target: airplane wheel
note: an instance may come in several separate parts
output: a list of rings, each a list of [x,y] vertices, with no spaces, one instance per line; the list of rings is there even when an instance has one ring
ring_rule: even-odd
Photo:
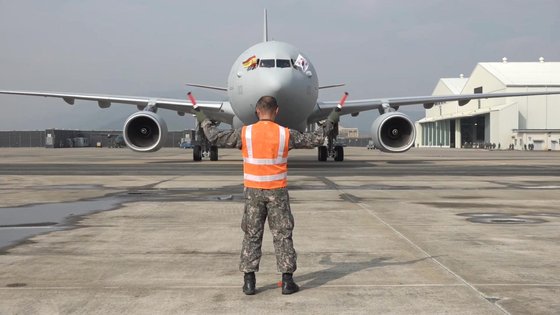
[[[325,146],[319,146],[318,149],[318,161],[327,161],[328,154],[327,147]]]
[[[217,161],[218,159],[218,147],[216,146],[211,146],[210,149],[210,160],[213,161]]]
[[[202,159],[202,149],[200,145],[196,145],[194,146],[193,147],[193,161],[201,161]]]
[[[341,146],[335,146],[335,155],[334,160],[337,161],[343,161],[344,159],[344,148]]]

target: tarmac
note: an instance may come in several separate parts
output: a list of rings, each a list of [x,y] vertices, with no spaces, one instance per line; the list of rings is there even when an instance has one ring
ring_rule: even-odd
[[[270,231],[266,230],[260,271],[257,275],[258,294],[246,297],[241,291],[242,275],[238,270],[242,234],[240,223],[243,210],[242,165],[239,150],[220,149],[220,161],[191,162],[191,150],[166,149],[150,154],[138,154],[125,149],[82,149],[0,148],[0,243],[0,298],[0,314],[167,314],[182,313],[205,314],[380,314],[560,314],[560,152],[462,150],[450,149],[413,149],[403,154],[387,154],[363,148],[346,148],[344,162],[317,162],[315,149],[290,151],[289,184],[292,210],[296,221],[294,241],[298,256],[298,269],[294,276],[302,290],[290,296],[281,295]]]

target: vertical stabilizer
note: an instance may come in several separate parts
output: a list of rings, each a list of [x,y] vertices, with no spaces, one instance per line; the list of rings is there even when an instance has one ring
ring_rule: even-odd
[[[268,32],[267,15],[267,11],[268,10],[264,9],[264,42],[267,42],[268,40]]]

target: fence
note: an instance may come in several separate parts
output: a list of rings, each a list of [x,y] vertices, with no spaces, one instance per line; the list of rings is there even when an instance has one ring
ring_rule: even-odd
[[[110,147],[115,145],[115,141],[117,137],[122,135],[122,132],[113,130],[107,131],[95,131],[51,129],[43,131],[0,131],[0,147],[43,147],[54,148],[77,147],[82,147],[95,146],[99,143],[103,147]],[[178,147],[182,138],[184,137],[186,131],[170,131],[167,136],[164,147]]]
[[[99,143],[103,147],[110,147],[115,145],[115,141],[117,137],[122,135],[122,132],[113,130],[107,131],[98,131],[92,130],[88,131],[80,130],[48,129],[44,131],[0,131],[0,147],[42,147],[55,148],[95,146]],[[185,136],[186,131],[169,131],[163,147],[179,147],[181,139]],[[366,146],[368,142],[369,138],[343,138],[339,143],[349,146]]]

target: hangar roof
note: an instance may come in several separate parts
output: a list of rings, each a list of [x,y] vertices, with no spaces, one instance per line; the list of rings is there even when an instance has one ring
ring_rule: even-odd
[[[443,78],[439,80],[448,87],[450,91],[454,94],[461,94],[461,92],[466,84],[468,80],[468,78]]]
[[[541,86],[552,85],[560,85],[560,62],[484,62],[478,64],[484,68],[507,86],[526,86],[537,85]]]

